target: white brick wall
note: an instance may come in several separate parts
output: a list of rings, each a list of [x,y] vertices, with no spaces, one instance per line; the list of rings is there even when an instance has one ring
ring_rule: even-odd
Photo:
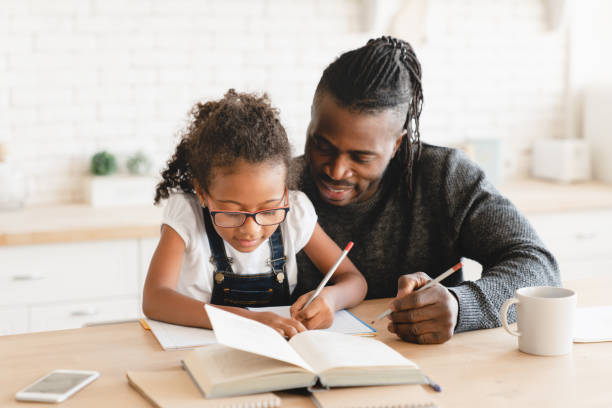
[[[143,149],[154,157],[157,167],[161,167],[174,147],[176,131],[184,125],[186,114],[195,100],[220,97],[229,87],[250,91],[268,91],[279,110],[297,153],[302,153],[312,94],[323,68],[342,51],[362,45],[368,38],[381,34],[361,32],[361,0],[174,0],[0,0],[0,140],[9,143],[10,159],[32,179],[31,205],[75,202],[83,199],[82,185],[91,155],[104,148],[123,156]],[[565,92],[566,42],[562,32],[546,32],[543,2],[528,0],[468,0],[454,1],[430,0],[426,28],[427,43],[415,45],[424,67],[425,103],[422,134],[425,141],[445,144],[462,142],[466,137],[498,137],[506,142],[511,173],[526,174],[530,145],[534,138],[564,135],[562,116]]]

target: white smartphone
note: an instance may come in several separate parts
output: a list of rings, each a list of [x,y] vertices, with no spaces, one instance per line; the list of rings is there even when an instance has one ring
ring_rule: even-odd
[[[58,369],[53,371],[22,390],[16,393],[16,399],[20,401],[55,402],[61,402],[63,401],[99,377],[99,373],[95,371]]]

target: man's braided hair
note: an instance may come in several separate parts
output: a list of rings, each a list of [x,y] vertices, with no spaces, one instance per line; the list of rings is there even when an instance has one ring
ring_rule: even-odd
[[[389,170],[412,186],[412,169],[420,154],[421,148],[419,121],[423,103],[423,96],[421,80],[421,66],[412,47],[408,42],[388,36],[369,40],[365,46],[344,53],[326,68],[317,87],[315,101],[326,92],[332,95],[340,105],[354,112],[376,113],[390,108],[406,116],[403,128],[407,133],[394,157],[389,164]]]

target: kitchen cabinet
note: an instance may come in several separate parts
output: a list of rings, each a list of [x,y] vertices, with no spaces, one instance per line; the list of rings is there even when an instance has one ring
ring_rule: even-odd
[[[527,214],[527,217],[541,239],[558,261],[561,275],[563,281],[604,275],[612,273],[612,242],[607,235],[612,229],[612,208],[611,210],[585,211],[568,211],[532,214]],[[464,259],[464,275],[467,280],[479,279],[482,269],[481,265],[473,260]]]
[[[99,322],[134,319],[141,316],[141,294],[148,264],[157,243],[157,238],[139,238],[133,239],[9,246],[0,246],[0,333],[7,334],[23,332],[74,328]]]
[[[158,242],[162,208],[150,206],[132,206],[108,208],[94,208],[84,204],[52,207],[28,208],[17,211],[0,212],[0,335],[37,331],[74,328],[103,322],[134,319],[141,316],[142,290],[149,262]]]
[[[554,212],[547,214],[538,214],[529,217],[540,237],[555,256],[559,264],[562,280],[579,279],[610,274],[612,270],[612,242],[608,235],[612,228],[612,209],[610,210],[562,212]]]
[[[519,180],[504,186],[501,190],[526,216],[544,243],[558,261],[562,280],[570,280],[612,273],[612,242],[607,235],[612,229],[612,186],[603,183],[591,182],[575,184],[562,184],[531,180]],[[464,262],[464,274],[468,280],[478,279],[482,269],[479,263],[467,258]]]

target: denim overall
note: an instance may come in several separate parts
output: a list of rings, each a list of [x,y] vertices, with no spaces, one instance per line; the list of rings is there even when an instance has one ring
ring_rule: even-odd
[[[231,268],[232,259],[227,257],[223,241],[214,228],[208,208],[203,208],[203,216],[212,256],[209,261],[215,266],[213,291],[210,304],[243,307],[256,307],[290,305],[289,283],[285,272],[285,259],[280,225],[270,237],[268,241],[271,249],[271,258],[267,263],[272,267],[269,273],[246,275],[235,274]]]

